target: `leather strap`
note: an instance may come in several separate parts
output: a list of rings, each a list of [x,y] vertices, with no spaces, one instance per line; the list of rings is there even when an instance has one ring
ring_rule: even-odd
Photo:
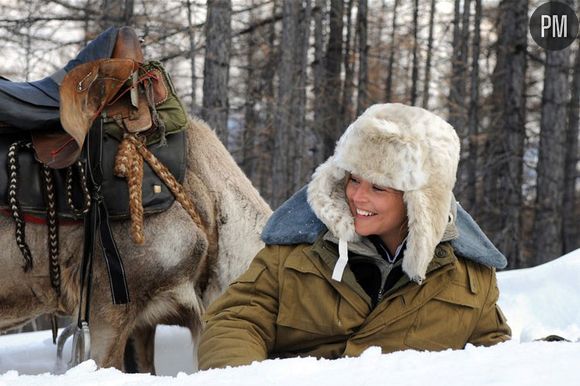
[[[102,164],[103,123],[101,119],[97,119],[93,124],[88,136],[87,147],[87,156],[89,184],[91,185],[91,208],[85,220],[85,240],[83,260],[83,267],[87,274],[87,293],[85,317],[88,322],[88,311],[90,284],[91,266],[94,253],[94,241],[98,231],[102,254],[105,259],[111,290],[113,304],[125,304],[129,302],[129,296],[125,273],[122,261],[110,228],[108,213],[101,189],[103,179]]]

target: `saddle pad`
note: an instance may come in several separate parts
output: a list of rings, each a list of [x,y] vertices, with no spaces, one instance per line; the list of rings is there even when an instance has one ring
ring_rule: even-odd
[[[114,176],[113,171],[115,157],[119,143],[115,138],[105,135],[103,145],[103,160],[102,164],[104,176],[102,190],[109,213],[111,219],[119,220],[129,218],[129,200],[127,183],[125,179]],[[19,186],[17,196],[23,212],[36,215],[43,216],[46,212],[44,197],[40,172],[42,167],[34,158],[33,151],[23,150],[19,154]],[[154,144],[148,147],[157,158],[170,170],[177,180],[181,183],[185,177],[186,155],[186,149],[185,130],[171,135],[167,136],[167,146],[160,147]],[[143,205],[145,214],[159,213],[169,208],[174,200],[174,196],[145,161],[144,164],[143,191]],[[12,143],[18,140],[30,141],[30,136],[26,133],[15,135],[0,135],[0,209],[10,209],[8,202],[8,188],[7,157],[8,149]],[[57,210],[59,218],[78,219],[67,204],[65,187],[66,177],[66,169],[54,170],[57,199]],[[82,198],[81,189],[77,179],[78,174],[75,169],[73,188],[73,200],[77,208],[82,207]]]

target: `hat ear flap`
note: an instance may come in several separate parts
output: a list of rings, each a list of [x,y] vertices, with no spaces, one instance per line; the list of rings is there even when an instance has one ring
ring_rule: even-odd
[[[450,201],[452,196],[450,192],[443,188],[434,187],[415,191],[405,192],[403,197],[407,208],[408,224],[409,234],[407,240],[407,245],[402,267],[404,272],[408,275],[410,279],[420,284],[425,277],[428,266],[433,258],[433,252],[441,240],[446,229],[450,205]]]
[[[316,215],[328,228],[336,237],[344,239],[347,241],[357,241],[361,238],[356,234],[354,226],[354,219],[350,213],[345,191],[345,179],[347,175],[346,171],[336,165],[334,155],[317,168],[308,187],[307,196],[308,202]]]

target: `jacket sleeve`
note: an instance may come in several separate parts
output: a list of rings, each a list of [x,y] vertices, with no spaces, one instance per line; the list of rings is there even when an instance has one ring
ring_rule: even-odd
[[[481,267],[485,271],[483,277],[485,278],[487,294],[481,313],[475,328],[468,342],[477,345],[489,346],[506,341],[511,339],[511,330],[507,323],[506,319],[497,302],[499,295],[495,270],[485,267]]]
[[[279,246],[269,246],[260,251],[250,265],[247,271],[231,284],[224,294],[211,305],[204,316],[206,323],[205,329],[202,333],[198,347],[198,364],[200,370],[230,366],[239,366],[266,359],[273,346],[275,338],[275,324],[278,311],[278,273]]]

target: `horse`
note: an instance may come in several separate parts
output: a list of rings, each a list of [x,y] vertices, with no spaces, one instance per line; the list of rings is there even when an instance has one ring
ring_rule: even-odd
[[[210,127],[201,119],[190,116],[186,131],[186,166],[183,187],[202,223],[197,225],[177,201],[167,211],[145,217],[144,228],[145,243],[135,246],[131,239],[129,221],[112,222],[111,227],[123,260],[131,301],[127,304],[112,304],[106,267],[99,250],[96,255],[93,270],[93,287],[90,305],[90,322],[91,358],[101,367],[114,367],[125,371],[124,356],[129,341],[133,342],[136,364],[139,371],[155,374],[153,355],[155,326],[159,324],[173,324],[188,327],[194,340],[203,328],[201,316],[208,305],[223,292],[227,285],[245,270],[254,256],[263,246],[260,236],[261,231],[272,212]],[[0,331],[15,328],[43,314],[52,313],[77,316],[79,309],[79,275],[83,245],[83,224],[59,224],[61,277],[62,287],[60,297],[52,290],[48,267],[46,226],[38,224],[27,224],[26,239],[35,260],[32,270],[25,272],[22,268],[22,255],[14,239],[14,221],[8,217],[0,217],[0,266]]]

